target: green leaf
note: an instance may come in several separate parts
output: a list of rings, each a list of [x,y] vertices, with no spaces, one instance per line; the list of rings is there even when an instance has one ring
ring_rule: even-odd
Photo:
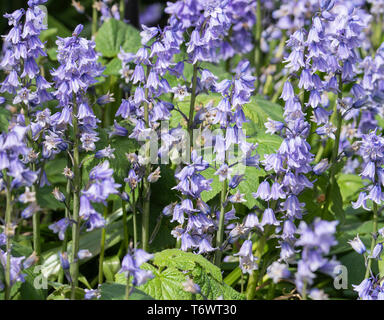
[[[212,179],[211,187],[212,189],[213,190],[201,192],[201,196],[202,200],[206,202],[212,199],[218,194],[219,194],[222,188],[222,183],[220,183],[218,175],[213,174],[217,171],[213,168],[210,167],[201,173],[207,179]]]
[[[58,157],[54,159],[46,162],[44,166],[45,172],[50,183],[54,184],[58,184],[60,183],[64,184],[66,183],[66,179],[64,175],[63,174],[64,169],[67,165],[67,161],[66,159]]]
[[[9,122],[11,118],[11,114],[9,110],[5,109],[5,108],[0,106],[0,132],[7,132],[8,130]]]
[[[114,283],[105,283],[100,286],[100,290],[101,294],[100,300],[124,300],[125,298],[125,294],[126,286],[122,284]],[[129,299],[130,300],[153,300],[153,298],[140,290],[134,288],[130,294]]]
[[[119,52],[121,47],[126,51],[136,53],[141,46],[141,38],[138,30],[131,26],[121,21],[111,18],[106,20],[98,31],[95,38],[96,46],[96,50],[102,53],[103,57],[112,58],[116,57]]]
[[[118,76],[121,74],[119,73],[122,67],[122,63],[120,59],[116,58],[112,58],[114,59],[107,63],[106,68],[104,71],[104,74],[107,75],[114,75]]]
[[[259,179],[267,174],[263,169],[259,169],[254,167],[246,167],[245,174],[245,180],[241,182],[236,190],[231,190],[232,195],[238,191],[244,195],[246,202],[242,203],[248,208],[251,209],[256,206],[262,206],[262,203],[253,197],[252,193],[257,191],[259,184]]]
[[[201,267],[196,267],[192,273],[194,282],[200,286],[201,291],[205,296],[200,298],[206,298],[212,300],[222,299],[227,300],[243,300],[244,296],[226,284],[218,281],[209,276],[205,269]]]
[[[57,61],[57,48],[49,48],[47,51],[48,57],[53,61]]]
[[[253,143],[257,143],[258,145],[257,150],[256,148],[257,153],[260,157],[261,160],[263,160],[265,154],[269,154],[276,153],[276,152],[279,148],[283,140],[280,136],[268,134],[262,131],[261,130],[256,132],[254,131],[248,131],[250,125],[253,125],[249,123],[247,123],[245,127],[245,132],[248,137],[247,141]]]
[[[41,208],[56,210],[59,209],[64,209],[65,205],[61,202],[55,199],[52,193],[53,189],[53,186],[45,186],[36,190],[36,196],[37,202]]]
[[[106,239],[105,248],[107,249],[122,241],[123,233],[123,222],[120,218],[122,214],[121,208],[117,211],[107,218],[106,229]],[[61,249],[61,245],[47,251],[42,254],[43,258],[42,272],[46,278],[57,276],[61,268],[58,253]],[[97,229],[90,232],[83,233],[80,237],[80,246],[79,250],[87,249],[91,252],[92,256],[97,256],[100,252],[101,229]],[[72,246],[72,240],[68,244],[68,254],[70,254]]]
[[[56,29],[57,31],[57,36],[62,37],[66,37],[71,36],[72,32],[62,23],[51,15],[48,15],[48,28],[51,29]]]
[[[140,267],[143,269],[152,271],[154,278],[149,280],[143,285],[137,288],[154,298],[161,300],[188,300],[193,298],[192,294],[185,291],[183,283],[190,277],[196,283],[201,287],[201,295],[196,295],[197,300],[205,298],[212,299],[217,299],[221,297],[224,299],[244,299],[242,295],[224,283],[222,278],[221,271],[219,268],[200,255],[182,251],[178,249],[168,249],[161,252],[156,253],[153,259],[153,265],[146,263]],[[126,282],[124,274],[116,274],[116,282],[122,285]]]
[[[332,185],[331,200],[330,210],[334,215],[341,223],[342,225],[345,221],[345,212],[343,208],[343,200],[338,183],[335,181],[336,182]]]
[[[69,285],[62,285],[58,287],[47,297],[47,300],[67,300],[71,298],[71,286]],[[75,299],[78,300],[83,300],[85,291],[81,288],[76,288],[75,291]]]
[[[24,276],[25,282],[15,284],[12,289],[12,293],[13,299],[20,300],[45,300],[47,295],[47,289],[37,289],[35,286],[35,278],[40,277],[41,279],[41,274],[35,266],[32,266],[27,269],[23,269],[22,273]],[[12,246],[12,255],[15,257],[23,257],[28,258],[32,254],[33,250],[29,247],[22,245],[18,243],[14,242]],[[41,284],[39,280],[40,279],[36,279],[39,284]]]
[[[137,142],[132,139],[125,137],[117,137],[109,138],[108,134],[106,130],[99,130],[99,136],[100,140],[96,144],[97,151],[98,150],[102,149],[109,145],[115,149],[114,154],[115,158],[108,159],[110,166],[114,171],[114,177],[117,183],[124,184],[124,178],[126,178],[130,164],[126,157],[126,153],[135,152],[138,148]],[[86,183],[89,176],[89,171],[99,163],[105,160],[94,159],[94,155],[90,155],[84,162],[83,169],[83,178]]]
[[[278,104],[271,102],[257,96],[253,97],[250,103],[244,106],[244,112],[247,118],[248,118],[259,128],[264,130],[265,128],[264,124],[269,118],[276,121],[283,121],[283,111],[282,107]]]
[[[195,102],[195,111],[202,106],[206,106],[211,103],[215,106],[221,101],[222,97],[220,94],[202,94],[197,96]],[[176,110],[171,111],[172,115],[170,122],[170,127],[172,128],[176,127],[180,125],[185,128],[187,127],[187,123],[184,117]],[[187,118],[189,114],[190,104],[190,96],[181,101],[174,101],[176,108],[179,108],[184,114]]]
[[[143,269],[151,270],[154,274],[154,278],[138,288],[147,294],[158,300],[189,300],[192,298],[192,294],[185,291],[182,283],[186,280],[186,275],[182,272],[174,267],[169,267],[163,270],[159,269],[147,264],[142,266]]]
[[[41,31],[40,38],[42,42],[44,42],[48,39],[54,36],[56,36],[58,29],[56,28],[49,28],[49,29]]]
[[[337,179],[338,183],[340,187],[340,191],[343,199],[345,203],[349,203],[349,205],[351,201],[356,199],[357,195],[364,186],[363,182],[360,176],[351,174],[340,174]]]
[[[33,266],[28,269],[22,271],[25,276],[25,282],[22,283],[19,290],[20,294],[20,299],[25,300],[45,300],[47,296],[47,290],[45,289],[36,289],[34,284],[36,276],[42,276],[38,273],[33,272],[34,268]]]
[[[231,190],[231,194],[235,194],[237,190],[244,195],[246,202],[243,204],[250,209],[257,205],[262,206],[261,202],[256,199],[252,196],[252,193],[257,191],[258,186],[260,177],[266,176],[266,172],[262,169],[254,167],[246,167],[244,175],[245,180],[241,182],[236,190]],[[205,178],[209,179],[213,179],[211,184],[212,190],[208,191],[204,191],[201,195],[202,200],[206,202],[212,199],[221,192],[222,188],[222,184],[219,180],[218,176],[214,174],[216,170],[210,167],[202,173]]]
[[[202,267],[209,274],[218,281],[222,281],[221,271],[218,267],[214,265],[202,256],[189,252],[185,252],[178,249],[168,249],[163,251],[156,254],[153,260],[154,264],[160,267],[167,267],[171,266],[183,270],[192,270],[198,265]]]
[[[118,256],[112,256],[114,257],[109,257],[104,260],[103,263],[103,272],[105,277],[107,281],[113,282],[115,274],[120,270],[120,260]]]

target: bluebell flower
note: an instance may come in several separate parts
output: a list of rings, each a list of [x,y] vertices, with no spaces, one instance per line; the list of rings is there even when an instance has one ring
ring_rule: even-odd
[[[153,277],[152,271],[140,269],[140,266],[144,263],[153,258],[153,255],[147,253],[141,249],[136,249],[132,255],[128,254],[124,257],[122,262],[122,266],[119,272],[124,272],[125,274],[133,277],[132,284],[135,286],[139,286],[143,284]]]
[[[358,235],[352,240],[348,241],[348,242],[356,252],[360,254],[364,254],[366,251],[365,245],[363,243],[360,239]]]

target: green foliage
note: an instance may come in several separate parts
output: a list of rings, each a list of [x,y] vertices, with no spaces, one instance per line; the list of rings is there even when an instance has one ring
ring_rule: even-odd
[[[256,206],[263,206],[261,202],[253,197],[252,193],[256,192],[258,188],[259,184],[261,178],[267,174],[263,169],[261,169],[254,167],[246,167],[245,171],[245,175],[246,179],[240,183],[237,189],[240,193],[244,194],[245,201],[244,204],[249,210]],[[236,190],[231,190],[232,194],[236,193]]]
[[[283,112],[282,107],[278,104],[271,102],[260,97],[256,96],[257,97],[253,97],[250,103],[244,106],[244,112],[247,118],[249,118],[259,129],[263,130],[265,129],[264,125],[268,118],[277,121],[283,121]]]
[[[141,39],[138,31],[133,27],[121,21],[111,18],[106,20],[98,31],[95,38],[96,46],[96,50],[102,53],[103,57],[112,58],[116,57],[119,52],[121,47],[125,51],[136,53],[141,46]]]
[[[120,59],[116,58],[114,58],[106,64],[106,69],[104,70],[104,74],[108,76],[111,75],[119,76],[121,74],[119,73],[122,67],[122,63]]]
[[[106,229],[106,239],[105,248],[107,249],[113,246],[122,241],[123,233],[123,222],[120,218],[122,213],[120,208],[120,210],[114,213],[109,217],[107,218]],[[61,250],[61,245],[57,246],[43,253],[43,258],[42,271],[44,275],[48,278],[52,277],[55,278],[58,274],[60,270],[60,260],[58,254]],[[89,250],[93,257],[97,256],[100,252],[101,229],[97,229],[90,232],[84,233],[80,236],[80,250],[85,249]],[[71,251],[72,243],[71,240],[68,244],[68,255]],[[83,264],[84,260],[81,261]]]
[[[340,222],[342,225],[345,221],[345,212],[343,208],[343,200],[338,183],[335,181],[332,186],[330,209],[331,212]]]
[[[0,106],[0,132],[7,132],[8,130],[9,121],[11,117],[11,113],[6,109],[2,106]]]
[[[221,297],[224,299],[243,299],[242,295],[224,283],[222,277],[220,269],[201,256],[188,252],[184,252],[177,249],[169,249],[156,253],[153,261],[153,265],[147,263],[142,265],[142,268],[153,272],[154,278],[138,288],[152,297],[160,300],[169,299],[176,300],[185,299],[189,300],[193,298],[192,294],[184,290],[183,284],[186,280],[188,276],[201,287],[201,294],[196,295],[197,300],[205,298],[212,299],[217,299]],[[116,279],[116,283],[125,284],[126,280],[124,274],[117,274]]]
[[[119,271],[121,267],[120,264],[120,260],[118,256],[107,257],[103,262],[103,273],[107,281],[112,282],[113,282],[115,274]]]
[[[124,300],[125,298],[125,294],[126,286],[121,284],[115,283],[105,283],[100,286],[101,297],[99,298],[102,300]],[[135,288],[134,288],[130,294],[129,299],[130,300],[153,300],[153,298],[141,291]]]

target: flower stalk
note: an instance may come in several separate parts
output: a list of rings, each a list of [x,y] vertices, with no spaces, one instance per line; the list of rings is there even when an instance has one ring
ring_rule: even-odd
[[[6,249],[7,255],[5,275],[5,292],[4,294],[5,300],[9,300],[11,291],[11,237],[13,232],[12,223],[12,200],[11,187],[10,178],[6,175],[6,171],[3,169],[3,177],[5,177],[6,183],[6,206],[5,217]]]
[[[378,206],[376,202],[373,202],[373,220],[372,218],[373,224],[372,236],[371,245],[371,249],[370,251],[372,256],[373,252],[377,242],[378,222]],[[367,265],[366,268],[365,277],[363,278],[367,279],[371,276],[370,275],[372,263],[373,258],[372,257],[368,257]]]
[[[196,62],[193,66],[192,88],[189,111],[188,122],[188,129],[189,137],[192,137],[193,128],[194,116],[195,105],[196,97],[197,81],[197,77],[198,67]],[[194,143],[192,142],[191,142],[192,144]]]
[[[150,151],[150,141],[146,146],[145,153],[145,157],[147,161],[145,168],[145,176],[143,180],[143,205],[142,228],[142,248],[144,251],[148,251],[149,235],[149,229],[150,207],[150,194],[151,196],[150,183],[147,177],[151,174]],[[149,115],[149,111],[150,105],[147,101],[144,105],[144,119],[146,128],[150,128]],[[145,99],[148,100],[148,87],[145,90]],[[147,68],[147,79],[151,69],[149,65]]]
[[[222,255],[222,249],[221,247],[224,241],[224,235],[225,211],[226,203],[227,191],[228,187],[227,180],[224,180],[222,183],[221,197],[220,206],[220,213],[218,231],[217,230],[216,247],[217,249],[215,253],[215,265],[220,267]]]
[[[79,134],[78,121],[76,116],[78,112],[77,102],[75,102],[73,106],[72,122],[73,126],[73,140],[74,144],[73,151],[73,171],[74,175],[73,180],[74,183],[73,188],[73,206],[72,217],[73,221],[72,236],[72,244],[71,261],[70,270],[72,282],[71,291],[71,299],[74,300],[75,296],[76,287],[78,286],[79,264],[77,255],[79,250],[80,226],[79,207],[80,209],[80,194],[81,186],[80,165],[79,142]]]

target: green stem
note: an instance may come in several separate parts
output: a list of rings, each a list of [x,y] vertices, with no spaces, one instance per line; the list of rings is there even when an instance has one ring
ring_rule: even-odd
[[[337,109],[338,102],[336,100],[334,107],[333,113],[335,117],[336,125],[337,127],[335,136],[335,140],[331,157],[330,164],[331,165],[330,170],[330,181],[327,186],[326,193],[326,201],[322,213],[323,218],[325,213],[328,209],[330,204],[330,199],[332,192],[332,188],[334,184],[335,186],[336,180],[336,165],[339,148],[341,132],[342,124],[342,117],[341,113]],[[338,100],[342,100],[342,93],[343,87],[341,74],[338,75],[339,87]]]
[[[98,282],[98,283],[100,286],[103,282],[103,266],[105,251],[106,230],[103,226],[101,233],[100,249],[99,262]],[[107,218],[108,212],[108,206],[105,206],[104,209],[104,213],[103,215],[105,220]]]
[[[307,283],[305,280],[303,284],[302,292],[301,297],[302,295],[302,300],[307,300]]]
[[[125,0],[120,0],[119,7],[120,14],[120,18],[123,22],[124,19],[125,13]]]
[[[5,231],[7,239],[6,242],[7,260],[6,264],[5,277],[5,300],[9,300],[11,291],[11,278],[10,274],[11,264],[11,247],[12,225],[12,196],[10,186],[11,186],[10,179],[6,174],[6,170],[3,170],[3,176],[6,183],[6,200],[5,223]]]
[[[65,207],[65,217],[66,219],[70,219],[70,210],[69,210],[71,194],[71,180],[67,178],[66,193],[66,200],[67,204]],[[64,234],[64,238],[61,251],[62,253],[67,252],[67,246],[69,238],[68,228]],[[63,283],[64,277],[64,270],[61,269],[59,275],[58,281],[59,283]],[[67,157],[67,164],[69,168],[70,166],[70,159],[68,155]]]
[[[194,64],[193,67],[192,87],[192,88],[190,104],[188,120],[188,131],[191,143],[192,146],[192,140],[193,128],[194,114],[196,97],[197,79],[198,68],[197,64]]]
[[[142,247],[144,251],[148,251],[149,233],[149,228],[150,206],[150,184],[146,177],[150,174],[150,172],[147,168],[146,172],[144,184],[145,193],[144,194],[144,200],[142,222]]]
[[[40,232],[40,212],[38,211],[36,212],[35,212],[32,218],[33,222],[33,239],[34,251],[36,252],[37,258],[38,256],[40,259],[41,254],[41,249]],[[33,192],[35,188],[32,185],[32,190]]]
[[[149,233],[150,204],[150,196],[151,192],[150,187],[150,182],[148,181],[148,177],[151,173],[150,152],[150,140],[147,144],[145,152],[146,159],[148,162],[145,168],[145,175],[143,179],[143,188],[144,186],[143,195],[143,205],[142,228],[142,248],[144,251],[148,251]],[[144,104],[144,117],[146,128],[150,128],[149,117],[149,104],[148,102]],[[148,100],[148,87],[145,90],[145,96]],[[147,68],[147,79],[150,72],[150,65]]]
[[[125,296],[125,300],[129,300],[130,292],[131,291],[130,286],[130,275],[128,271],[126,283]]]
[[[324,144],[321,142],[320,141],[320,145],[318,150],[314,161],[315,163],[319,163],[323,155],[325,148]]]
[[[67,230],[64,235],[64,239],[62,245],[61,253],[63,253],[67,251],[67,246],[69,238],[69,235]],[[62,284],[63,284],[64,280],[64,271],[65,270],[61,269],[58,278],[58,282]]]
[[[126,205],[124,201],[125,200],[122,200],[122,203],[123,221],[124,240],[124,244],[126,251],[129,249],[129,237],[127,215],[127,210]]]
[[[259,272],[260,271],[256,270],[254,271],[253,271],[248,280],[248,282],[246,290],[246,299],[249,300],[253,300],[256,294],[256,288],[260,277]],[[264,249],[266,242],[267,236],[267,232],[265,232],[259,241],[256,252],[256,256],[260,259],[264,251]]]
[[[215,255],[215,265],[220,267],[222,255],[222,249],[221,247],[223,243],[224,239],[224,233],[225,211],[225,205],[227,194],[227,180],[222,181],[221,199],[220,204],[221,205],[220,210],[219,224],[217,233],[216,242],[216,247],[217,249]]]
[[[33,232],[33,247],[36,254],[39,259],[41,254],[40,228],[40,212],[38,211],[36,212],[35,212],[32,218]],[[32,132],[33,131],[29,130],[28,131],[27,137],[28,135],[27,143],[28,147],[34,150],[34,141],[32,137]],[[23,105],[24,117],[26,126],[30,126],[30,120],[28,112],[28,106],[24,105]],[[36,188],[35,183],[39,183],[39,178],[31,187],[31,192],[36,192]],[[31,163],[30,166],[32,171],[36,171],[36,167],[34,163]],[[43,172],[43,168],[41,168],[41,173]]]
[[[373,204],[373,231],[371,245],[371,256],[372,254],[374,249],[376,245],[376,239],[378,228],[378,206],[374,201]],[[368,258],[368,261],[366,269],[365,278],[366,279],[370,277],[370,272],[373,258]]]
[[[76,287],[78,286],[79,264],[77,255],[79,250],[80,226],[79,210],[80,202],[81,179],[80,172],[79,137],[78,121],[76,116],[78,112],[78,107],[76,103],[74,103],[73,108],[72,120],[73,128],[73,140],[74,144],[73,153],[73,171],[74,175],[73,180],[74,184],[73,197],[73,208],[72,217],[73,221],[72,234],[72,242],[71,263],[70,270],[72,282],[71,291],[71,299],[74,300],[75,298]]]
[[[289,74],[288,74],[283,77],[282,82],[279,88],[275,93],[273,96],[271,101],[275,103],[277,102],[280,97],[282,93],[285,82],[288,80]]]
[[[134,247],[136,250],[137,246],[138,239],[137,228],[137,220],[136,207],[135,190],[132,190],[132,213],[133,229]]]
[[[98,20],[98,13],[96,8],[95,5],[97,1],[95,0],[93,4],[92,15],[92,36],[95,36],[96,32],[97,34]]]

